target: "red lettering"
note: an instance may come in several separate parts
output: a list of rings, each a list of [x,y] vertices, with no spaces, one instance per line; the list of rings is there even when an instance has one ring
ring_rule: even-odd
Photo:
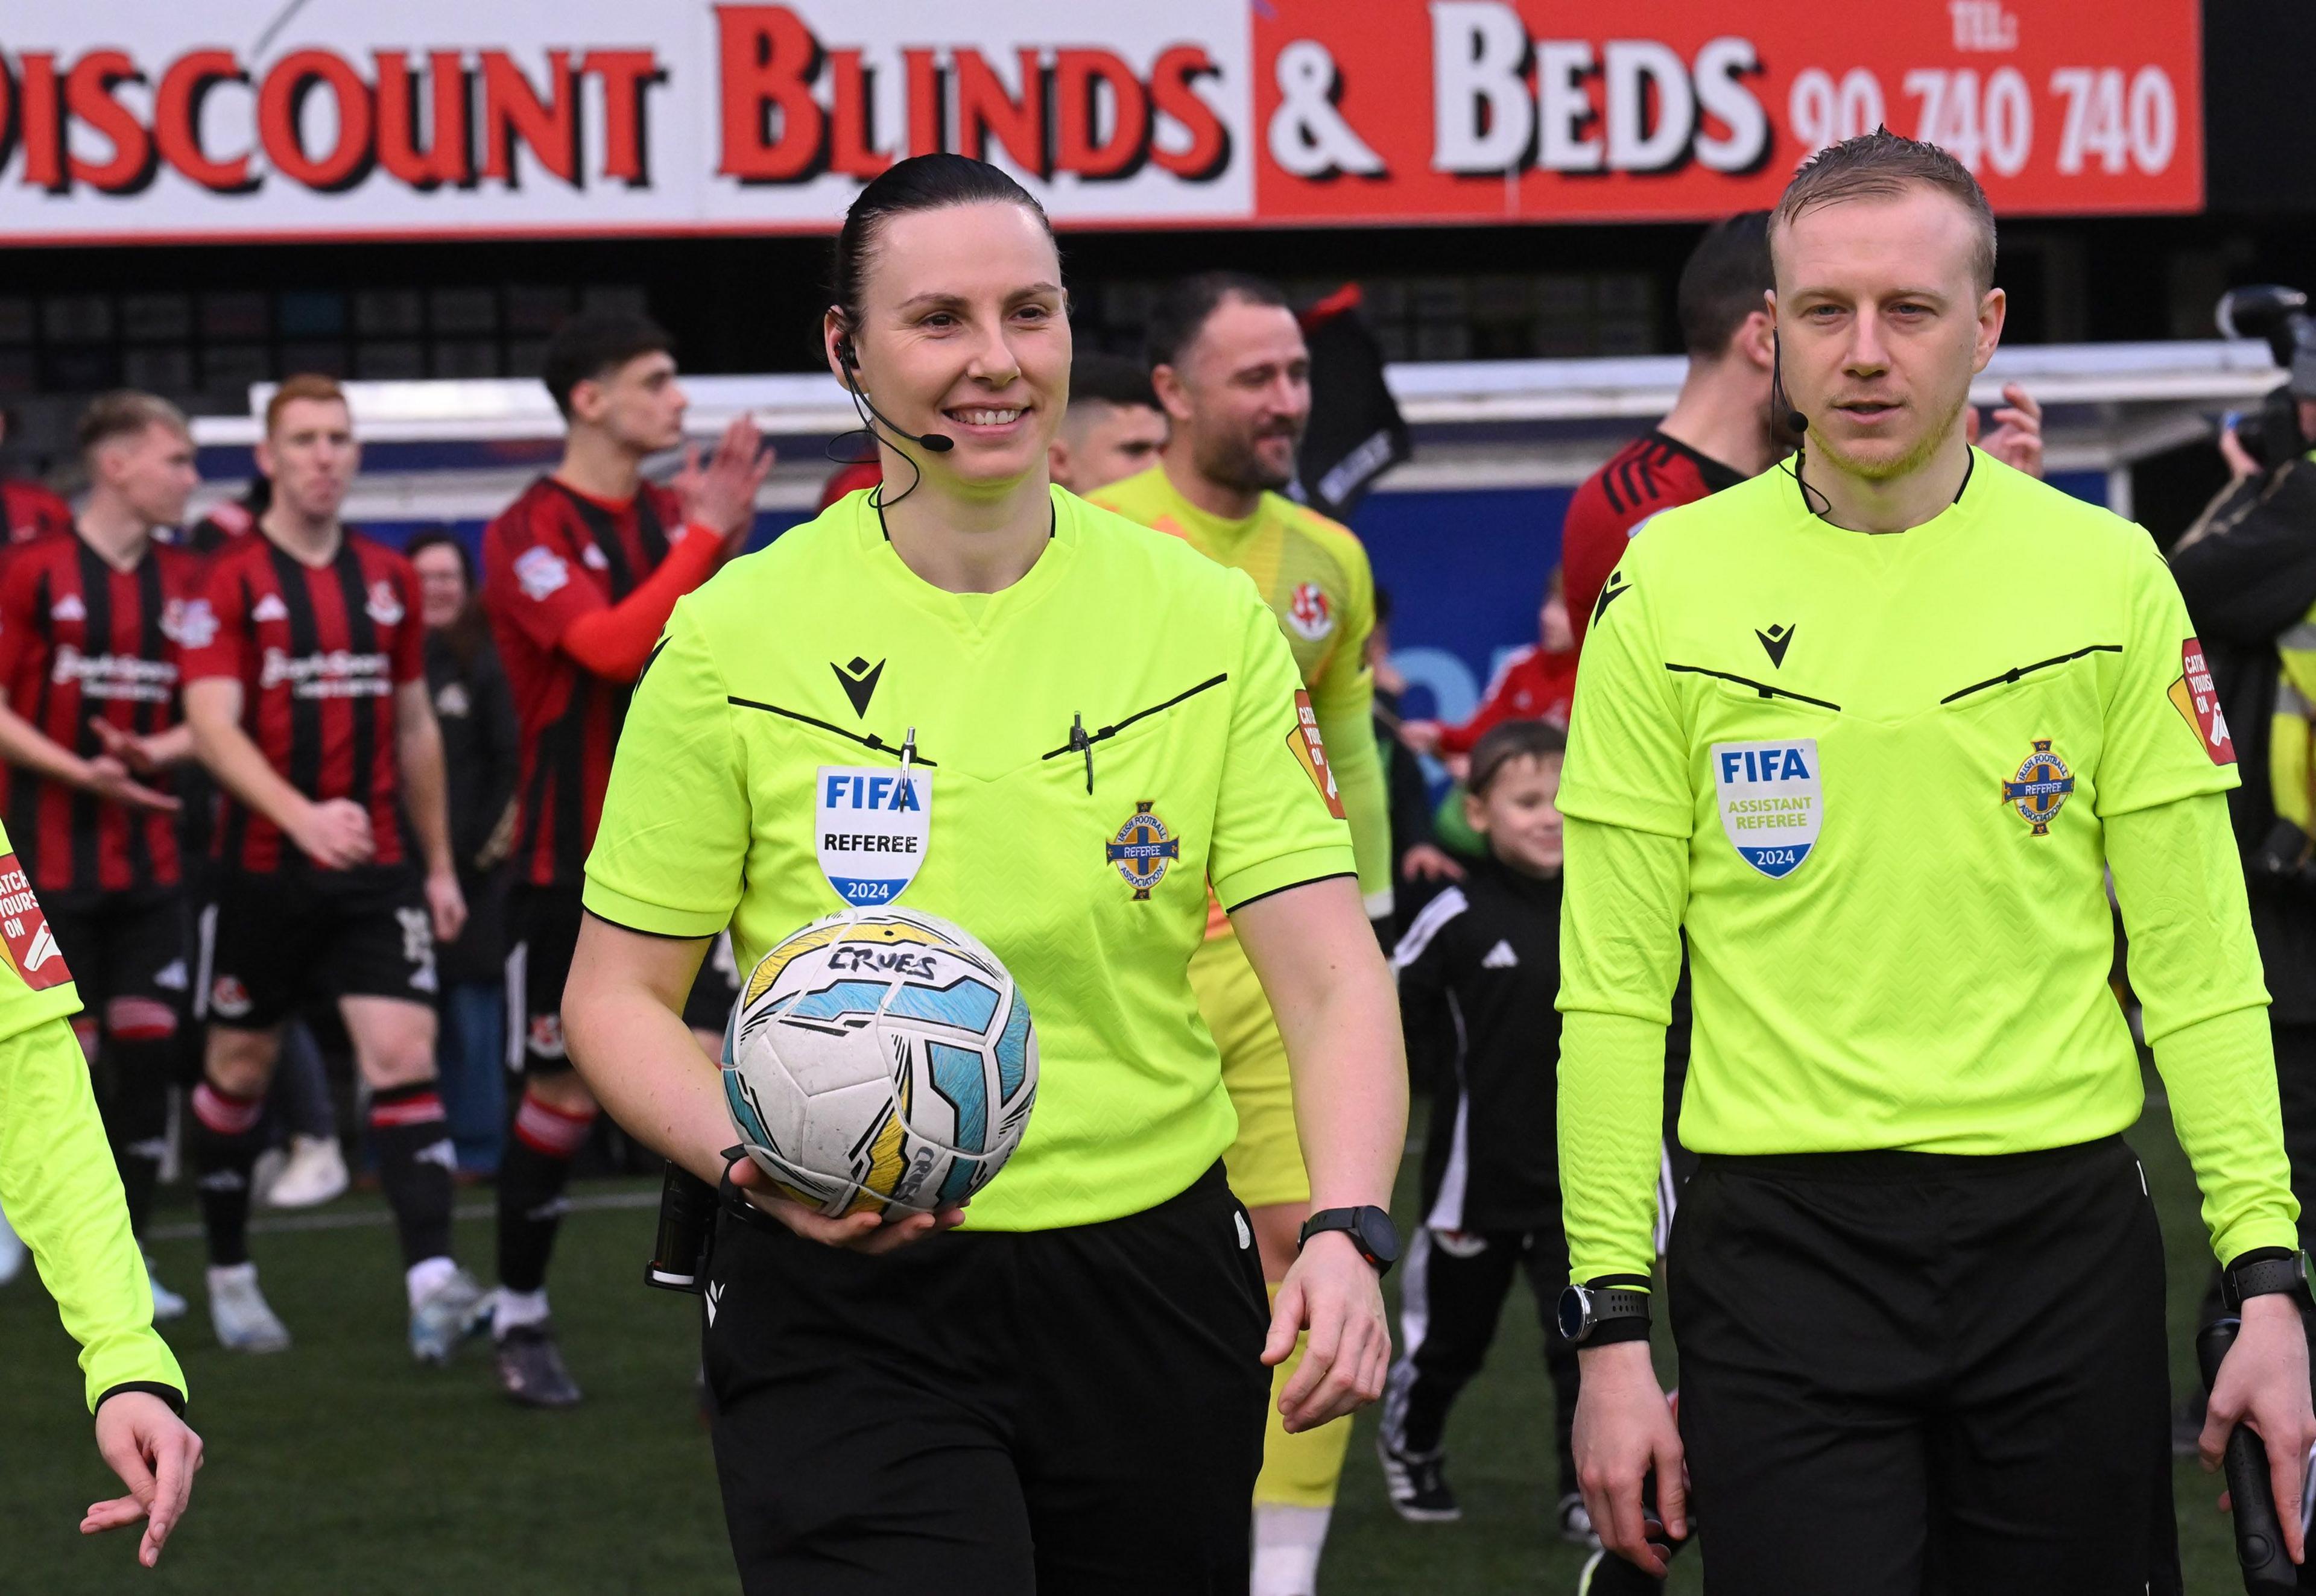
[[[9,71],[4,58],[0,58],[0,164],[4,164],[13,152],[17,137],[16,114],[18,107],[15,78]]]
[[[581,75],[595,75],[603,86],[605,149],[603,175],[606,180],[623,182],[634,188],[649,185],[646,90],[664,76],[651,50],[594,50],[583,57],[578,65]]]
[[[474,181],[469,119],[470,81],[459,51],[430,51],[426,71],[431,83],[431,143],[423,150],[418,146],[419,83],[402,52],[376,52],[372,58],[377,70],[377,144],[379,163],[392,177],[423,192],[447,184],[464,187]]]
[[[1192,136],[1189,146],[1182,151],[1154,146],[1151,158],[1164,170],[1192,182],[1212,181],[1226,166],[1230,155],[1230,134],[1216,114],[1194,90],[1198,78],[1218,75],[1219,69],[1201,47],[1183,45],[1166,49],[1153,66],[1151,91],[1156,111],[1180,124]]]
[[[912,155],[938,153],[949,147],[946,140],[949,72],[940,66],[934,52],[928,49],[904,49],[908,128],[908,153]]]
[[[866,182],[892,165],[895,157],[875,146],[870,74],[859,49],[832,51],[828,57],[834,100],[830,122],[829,167],[832,171]]]
[[[976,50],[964,49],[956,54],[958,114],[960,150],[979,159],[986,159],[987,138],[992,132],[1017,165],[1041,177],[1050,175],[1044,129],[1044,84],[1037,49],[1019,49],[1016,54],[1021,88],[1018,99],[1009,94],[995,72]]]
[[[24,181],[26,185],[64,193],[68,185],[65,172],[64,108],[54,54],[31,51],[22,56],[22,111],[24,150]]]
[[[820,63],[821,47],[807,27],[786,6],[717,6],[722,82],[722,151],[718,172],[747,182],[792,182],[810,175],[820,167],[826,129],[824,114],[809,90]]]
[[[373,106],[370,87],[352,65],[332,51],[309,48],[286,56],[267,75],[259,93],[258,119],[261,142],[273,167],[299,184],[324,192],[342,191],[360,182],[372,164]],[[326,90],[336,103],[336,142],[325,153],[315,156],[305,148],[299,120],[307,96],[317,89]]]
[[[161,156],[178,173],[214,192],[245,193],[257,187],[250,173],[250,153],[245,151],[227,160],[208,155],[200,142],[200,119],[204,97],[219,83],[248,81],[231,50],[211,49],[192,51],[172,64],[163,75],[156,95],[154,138]]]
[[[151,135],[132,112],[111,95],[113,87],[120,82],[143,82],[143,75],[125,51],[109,49],[91,51],[77,60],[67,75],[66,94],[67,111],[109,141],[113,155],[102,163],[68,156],[68,176],[108,193],[123,194],[139,191],[149,185],[157,168]]]
[[[580,156],[576,90],[568,50],[548,51],[549,99],[542,100],[519,66],[504,51],[490,50],[482,53],[484,153],[483,176],[519,186],[512,152],[518,137],[544,168],[575,187],[580,184]]]
[[[1054,82],[1057,167],[1087,179],[1111,179],[1127,175],[1145,163],[1149,129],[1149,102],[1142,83],[1124,60],[1109,50],[1068,49],[1056,51]],[[1102,93],[1106,87],[1113,120],[1109,138],[1098,140]]]

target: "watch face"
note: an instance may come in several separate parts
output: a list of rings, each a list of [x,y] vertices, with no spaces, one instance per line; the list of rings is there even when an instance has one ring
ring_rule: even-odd
[[[1398,1246],[1395,1232],[1387,1215],[1378,1209],[1367,1208],[1360,1210],[1357,1217],[1359,1238],[1369,1255],[1381,1264],[1387,1264],[1397,1261]]]
[[[1563,1289],[1558,1299],[1556,1312],[1557,1326],[1563,1340],[1572,1343],[1579,1341],[1584,1330],[1589,1310],[1588,1293],[1581,1287],[1572,1285]]]

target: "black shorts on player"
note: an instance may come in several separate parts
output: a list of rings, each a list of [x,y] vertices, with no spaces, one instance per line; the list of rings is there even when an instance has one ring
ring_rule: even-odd
[[[127,1197],[133,1229],[143,1234],[166,1145],[169,1086],[182,1074],[189,992],[190,929],[184,899],[174,887],[112,893],[74,891],[46,900],[48,925],[74,976],[84,1006],[75,1029],[93,1028],[98,1043],[94,1057],[96,1091]]]
[[[1248,1506],[1260,1460],[1269,1372],[1259,1360],[1269,1321],[1264,1283],[1245,1218],[1217,1165],[1184,1193],[1147,1210],[1102,1223],[1037,1232],[953,1231],[877,1257],[802,1239],[726,1192],[708,1270],[703,1354],[719,1481],[745,1596],[877,1596],[916,1589],[976,1596],[1244,1596],[1250,1577]]]
[[[1681,1362],[1679,1414],[1703,1552],[1715,1596],[1854,1596],[1859,1592],[2070,1592],[2071,1596],[2176,1596],[2181,1589],[2171,1489],[2164,1249],[2142,1175],[2128,1147],[2114,1137],[2051,1151],[1973,1157],[1892,1151],[1705,1158],[1688,1185],[1671,1235],[1668,1286]]]
[[[213,1024],[256,1031],[271,1030],[294,1010],[318,1000],[363,997],[396,998],[432,1006],[438,986],[432,923],[421,876],[415,865],[362,865],[342,871],[322,871],[298,861],[272,874],[222,869],[215,881],[216,900],[202,912],[200,963],[207,1016]]]
[[[564,1041],[560,1014],[563,993],[575,953],[583,911],[578,890],[517,884],[510,892],[508,914],[508,1065],[526,1077],[571,1069]],[[687,1025],[698,1032],[722,1033],[739,994],[739,980],[727,932],[712,941],[685,1002],[683,1017]]]

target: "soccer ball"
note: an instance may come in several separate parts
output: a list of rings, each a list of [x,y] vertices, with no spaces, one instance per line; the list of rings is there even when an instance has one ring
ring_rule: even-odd
[[[746,1151],[783,1193],[830,1218],[887,1209],[923,1212],[964,1201],[993,1180],[1019,1144],[1036,1098],[1038,1052],[1026,998],[995,955],[956,926],[929,915],[890,907],[844,910],[797,931],[767,953],[749,974],[726,1031],[722,1077],[729,1107]]]

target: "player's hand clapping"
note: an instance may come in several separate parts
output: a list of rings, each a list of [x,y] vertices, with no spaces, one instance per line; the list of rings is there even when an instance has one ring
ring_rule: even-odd
[[[2042,407],[2019,384],[2007,384],[2002,390],[2005,406],[1991,412],[1995,429],[1981,437],[1981,421],[1975,405],[1965,411],[1964,428],[1966,438],[1985,452],[2007,465],[2039,479],[2043,474],[2044,441],[2042,432]]]
[[[832,1219],[772,1191],[769,1176],[751,1159],[743,1158],[732,1166],[728,1174],[734,1186],[742,1191],[751,1203],[805,1239],[871,1255],[879,1255],[956,1227],[963,1219],[962,1206],[947,1207],[930,1214],[912,1213],[887,1223],[877,1214],[863,1212]]]
[[[131,1390],[113,1395],[99,1405],[95,1418],[96,1441],[101,1456],[129,1489],[129,1495],[92,1503],[81,1524],[82,1534],[94,1535],[143,1521],[147,1524],[138,1555],[143,1566],[156,1567],[164,1544],[189,1506],[193,1476],[203,1463],[203,1442],[162,1399],[147,1392]]]
[[[2240,1332],[2214,1384],[2197,1450],[2207,1472],[2220,1467],[2229,1436],[2239,1423],[2248,1424],[2264,1442],[2279,1525],[2294,1564],[2305,1560],[2302,1503],[2305,1470],[2312,1446],[2316,1446],[2316,1413],[2311,1412],[2308,1351],[2298,1307],[2287,1294],[2252,1297],[2242,1304]]]
[[[1376,1272],[1342,1232],[1323,1232],[1312,1237],[1280,1285],[1261,1361],[1274,1367],[1292,1353],[1298,1335],[1306,1329],[1310,1335],[1301,1363],[1279,1398],[1286,1430],[1291,1433],[1310,1430],[1350,1414],[1381,1396],[1391,1358],[1390,1338]]]
[[[350,799],[332,799],[307,805],[290,829],[293,842],[312,860],[325,869],[346,869],[370,860],[375,854],[375,843],[369,814],[362,805]]]
[[[684,465],[671,483],[681,501],[687,523],[723,529],[735,553],[753,528],[756,496],[775,458],[773,452],[765,447],[753,418],[744,412],[727,425],[705,465],[696,446],[687,447]]]

